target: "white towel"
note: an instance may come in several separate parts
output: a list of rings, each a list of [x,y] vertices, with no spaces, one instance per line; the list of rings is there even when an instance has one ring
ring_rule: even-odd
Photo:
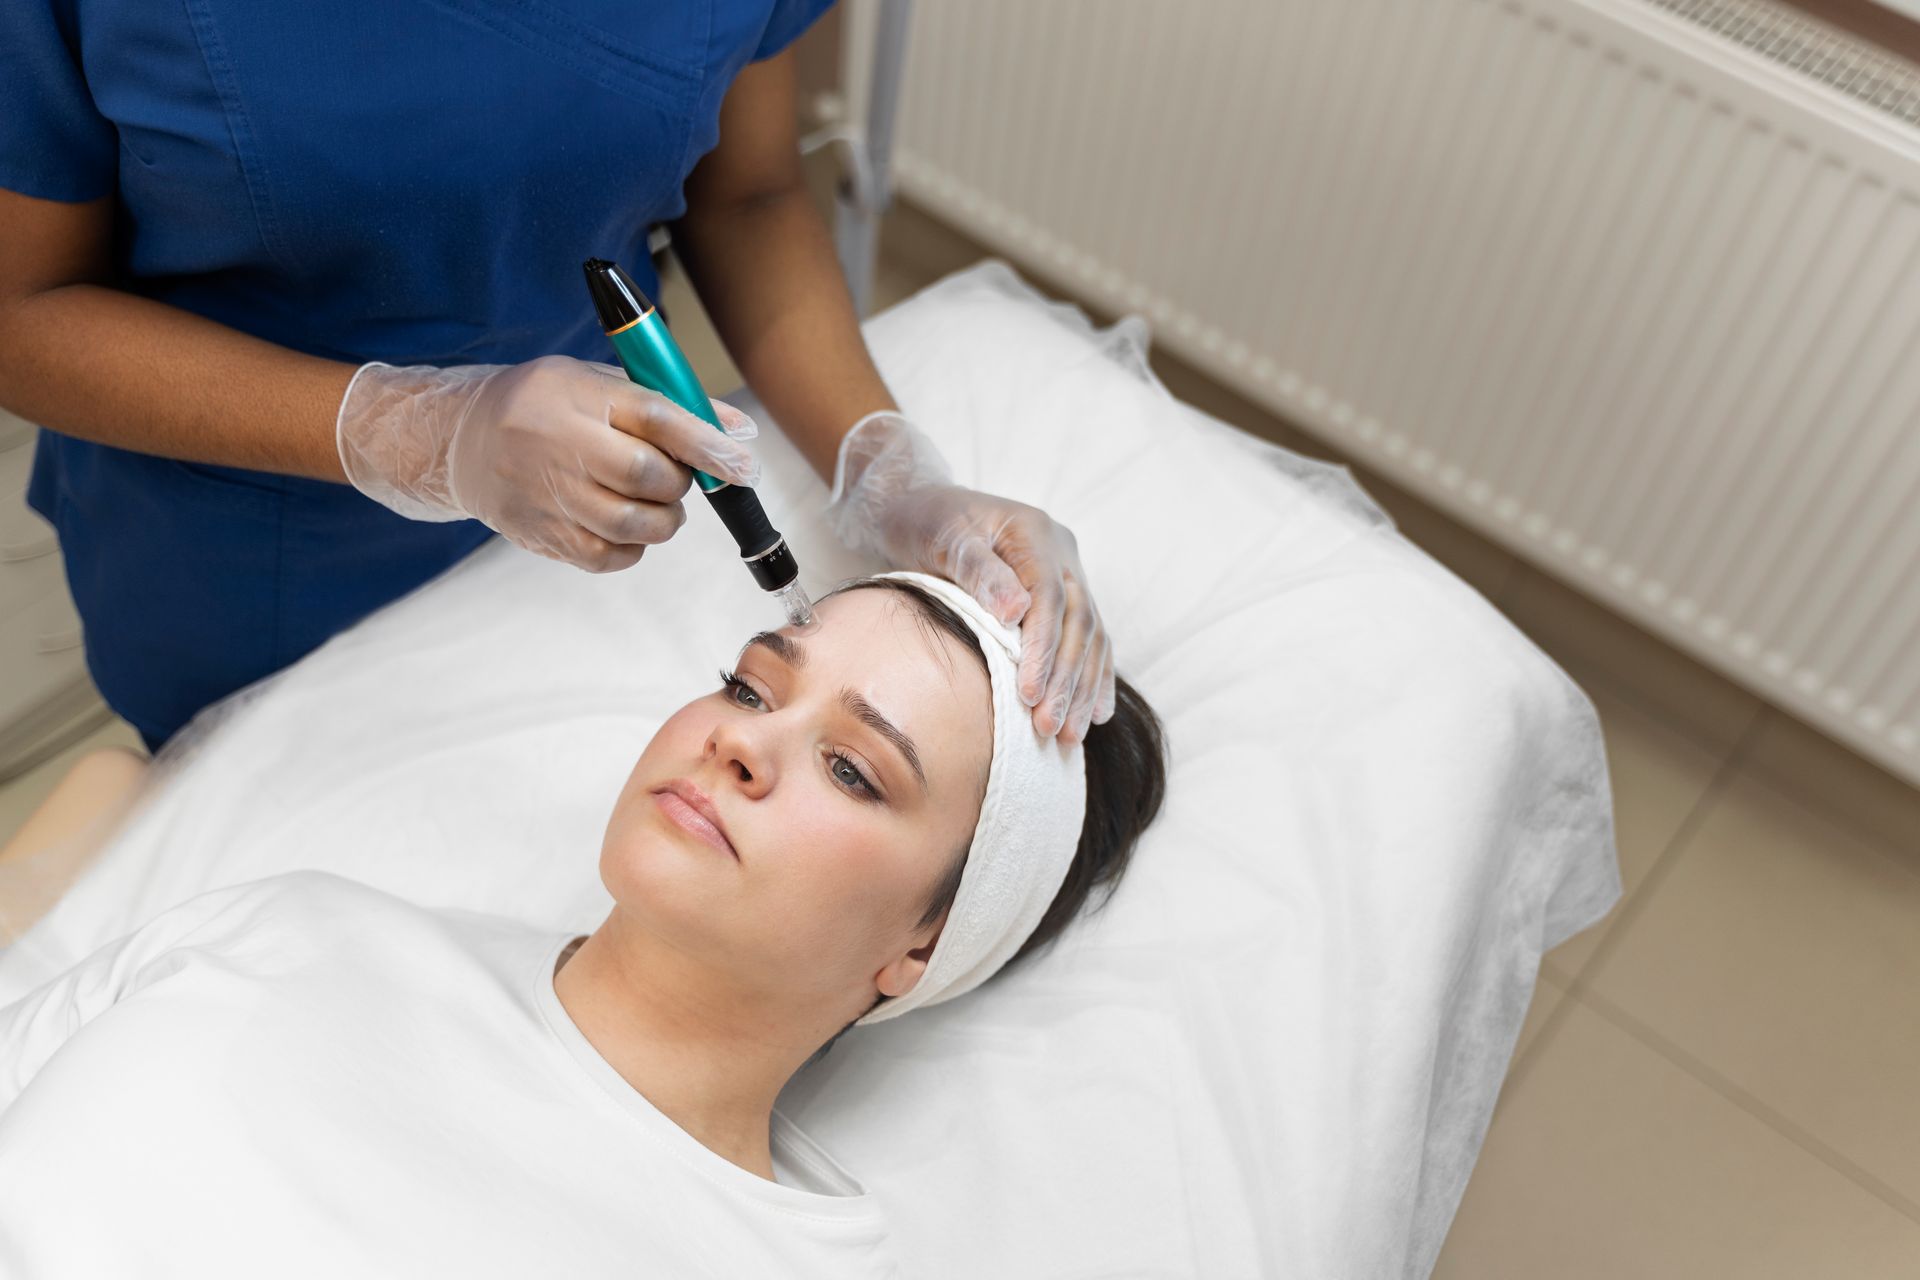
[[[858,1020],[860,1025],[878,1022],[961,995],[986,981],[1021,948],[1052,902],[1076,853],[1085,813],[1084,757],[1081,746],[1063,747],[1056,738],[1039,735],[1017,690],[1020,632],[1000,622],[966,592],[949,581],[918,572],[898,571],[876,576],[910,581],[950,606],[967,622],[985,652],[991,687],[993,750],[988,782],[955,901],[921,978],[908,993],[888,1000]]]

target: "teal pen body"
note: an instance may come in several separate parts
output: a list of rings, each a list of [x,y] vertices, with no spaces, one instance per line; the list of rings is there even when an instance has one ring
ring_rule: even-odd
[[[592,257],[583,264],[587,287],[602,327],[630,380],[670,401],[724,433],[711,401],[654,306],[615,262]],[[811,603],[798,579],[799,566],[783,535],[772,525],[753,487],[728,483],[695,469],[692,477],[740,550],[741,560],[759,587],[777,596],[791,624],[805,626],[812,621]]]
[[[711,402],[657,311],[650,309],[626,327],[607,335],[631,381],[667,397],[684,409],[724,432]],[[698,470],[693,471],[694,482],[707,494],[723,488],[727,483]]]

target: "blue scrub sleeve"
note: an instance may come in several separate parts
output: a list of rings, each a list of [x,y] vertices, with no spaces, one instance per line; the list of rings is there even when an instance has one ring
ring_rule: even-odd
[[[803,34],[817,19],[833,6],[834,0],[775,0],[767,25],[752,60],[758,61],[773,57],[783,51]]]
[[[5,0],[0,21],[0,187],[30,196],[68,202],[91,200],[112,194],[117,182],[118,138],[112,123],[99,113],[82,74],[78,57],[75,15],[69,0]]]

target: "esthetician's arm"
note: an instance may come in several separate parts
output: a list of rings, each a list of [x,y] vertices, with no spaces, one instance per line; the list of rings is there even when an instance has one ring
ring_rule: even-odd
[[[702,160],[685,185],[688,212],[674,229],[674,243],[718,333],[752,388],[819,475],[831,484],[843,435],[869,413],[897,408],[870,359],[825,226],[804,187],[797,149],[792,51],[741,71],[722,104],[720,144]],[[896,490],[858,495],[868,547],[898,566],[949,576],[1024,632],[1020,687],[1039,732],[1081,739],[1090,725],[1112,717],[1114,658],[1069,530],[1036,508],[944,482],[945,467],[930,444],[901,429],[890,437],[891,464],[871,471],[903,482]],[[928,465],[908,465],[910,454]]]
[[[356,366],[297,353],[173,307],[111,288],[112,197],[76,204],[37,199],[0,189],[0,405],[27,419],[70,436],[164,457],[340,481],[346,479],[335,444],[335,416]]]
[[[62,434],[152,455],[344,482],[411,519],[478,518],[516,544],[598,573],[631,566],[648,546],[667,540],[686,517],[679,503],[693,468],[748,483],[751,453],[661,397],[563,356],[508,367],[472,366],[421,376],[417,369],[370,368],[355,381],[357,366],[303,355],[175,308],[110,287],[111,198],[71,205],[0,192],[0,406]],[[465,443],[466,468],[453,474],[454,437]],[[341,403],[351,383],[357,399]]]
[[[719,145],[701,160],[685,184],[686,213],[672,228],[674,248],[725,346],[751,387],[818,474],[831,483],[841,436],[869,411],[898,408],[869,357],[829,232],[806,188],[798,151],[794,57],[791,50],[740,71],[722,104]]]

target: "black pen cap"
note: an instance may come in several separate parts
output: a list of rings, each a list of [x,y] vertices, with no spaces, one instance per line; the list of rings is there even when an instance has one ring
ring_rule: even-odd
[[[653,305],[621,267],[615,263],[597,258],[589,258],[583,266],[588,289],[604,332],[612,333],[625,328],[653,309]]]

